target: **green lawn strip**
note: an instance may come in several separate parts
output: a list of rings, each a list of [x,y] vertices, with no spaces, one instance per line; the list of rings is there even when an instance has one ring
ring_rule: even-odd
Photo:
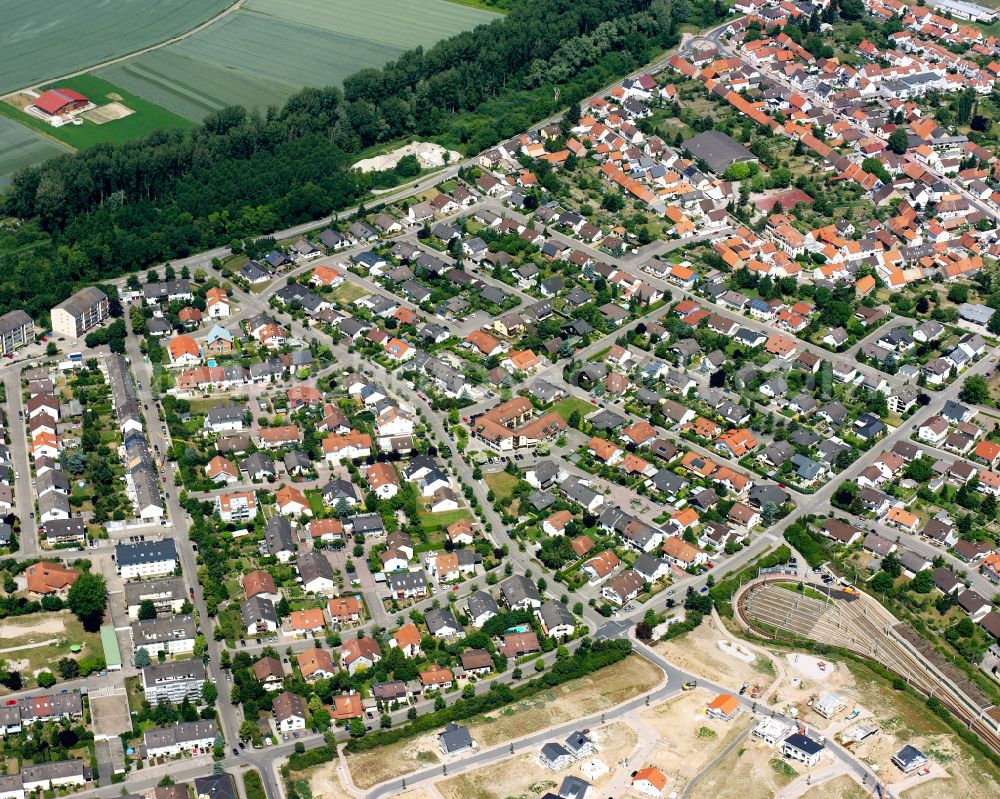
[[[503,15],[506,15],[510,9],[509,2],[505,3],[504,0],[501,0],[495,5],[487,0],[447,0],[447,2],[487,11]]]
[[[444,529],[448,527],[461,519],[467,519],[471,521],[472,517],[471,512],[467,509],[461,508],[451,511],[447,511],[439,513],[419,513],[418,516],[422,529],[426,532],[432,532],[438,530]]]
[[[799,589],[799,584],[791,582],[780,582],[774,584],[779,587],[803,596],[824,601],[828,601],[827,596],[819,591],[808,586],[803,586],[802,590]]]
[[[586,401],[576,397],[568,397],[554,404],[552,410],[561,416],[567,422],[574,410],[579,412],[582,418],[595,410],[595,407]]]
[[[99,125],[85,120],[82,125],[67,125],[57,128],[6,103],[0,103],[0,112],[12,119],[45,135],[78,149],[85,149],[101,143],[119,143],[143,137],[156,130],[193,127],[195,123],[171,112],[94,75],[87,74],[64,80],[45,88],[63,87],[78,91],[100,107],[114,101],[107,96],[114,93],[122,98],[120,102],[134,112],[129,116]]]
[[[496,500],[502,500],[512,495],[514,489],[517,485],[519,481],[517,477],[506,472],[502,471],[484,475],[484,480],[489,488],[493,491]]]
[[[314,516],[318,516],[325,508],[322,497],[322,493],[320,489],[307,489],[304,493],[309,503],[309,506]]]

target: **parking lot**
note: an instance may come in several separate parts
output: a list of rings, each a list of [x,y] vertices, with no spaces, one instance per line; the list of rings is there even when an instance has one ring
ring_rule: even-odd
[[[89,696],[90,705],[95,738],[112,738],[132,731],[132,724],[127,695],[124,688],[113,687],[102,693],[92,692]]]

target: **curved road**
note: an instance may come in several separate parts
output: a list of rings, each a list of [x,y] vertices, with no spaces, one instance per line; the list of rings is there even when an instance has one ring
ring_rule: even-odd
[[[546,729],[510,743],[477,752],[451,764],[426,768],[401,779],[393,779],[374,787],[365,794],[365,799],[381,799],[445,775],[454,775],[511,757],[515,753],[538,747],[550,740],[563,738],[575,730],[595,727],[620,718],[644,705],[669,699],[680,693],[685,682],[696,681],[698,685],[716,693],[734,693],[730,689],[683,671],[667,661],[646,645],[633,639],[634,652],[652,662],[664,672],[667,680],[655,691],[622,704],[608,711]],[[826,749],[860,780],[867,777],[869,786],[876,784],[875,775],[862,763],[856,760],[844,749],[834,742],[826,741]],[[766,706],[745,696],[736,695],[744,711],[754,718],[770,715],[794,725],[798,722],[775,711],[768,712]],[[733,744],[743,739],[745,732]]]

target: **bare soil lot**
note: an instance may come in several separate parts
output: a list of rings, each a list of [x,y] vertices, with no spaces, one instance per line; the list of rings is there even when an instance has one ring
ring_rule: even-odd
[[[470,727],[473,737],[482,748],[493,746],[523,735],[605,710],[656,687],[662,679],[662,672],[648,661],[634,654],[624,660],[588,677],[572,681],[524,701],[474,720]]]
[[[509,797],[537,797],[548,791],[555,791],[567,775],[582,776],[578,765],[558,772],[552,772],[538,763],[536,751],[516,756],[437,783],[436,787],[444,799],[505,799]],[[636,731],[625,722],[617,722],[592,731],[600,752],[595,756],[613,769],[594,783],[596,790],[600,793],[616,776],[615,764],[629,755],[638,741]]]
[[[904,791],[904,799],[936,799],[940,797],[961,797],[969,799],[985,799],[1000,796],[1000,770],[957,738],[945,724],[928,710],[922,701],[908,694],[891,690],[864,668],[852,664],[850,668],[855,681],[855,692],[873,713],[881,732],[857,748],[858,755],[878,766],[881,774],[891,783],[902,779],[900,772],[891,763],[891,756],[905,744],[911,743],[926,754],[931,761],[940,765],[948,772],[948,779],[930,779]]]
[[[708,718],[705,714],[705,705],[715,697],[707,691],[699,690],[683,694],[642,712],[639,719],[654,730],[659,739],[649,756],[650,764],[658,766],[670,779],[670,790],[680,790],[748,724],[748,717],[741,715],[729,723]],[[631,764],[637,767],[644,764]]]
[[[343,786],[338,773],[339,761],[335,760],[301,772],[295,772],[295,779],[307,779],[311,788],[313,799],[356,799]],[[422,788],[415,788],[394,795],[394,799],[435,799],[433,794]]]
[[[482,750],[548,727],[560,724],[610,708],[656,687],[662,679],[662,672],[648,661],[634,654],[624,660],[590,676],[573,681],[487,715],[472,720],[468,725],[473,739]],[[440,762],[435,734],[428,734],[414,739],[398,742],[372,751],[348,755],[347,760],[353,778],[358,787],[365,789],[382,782]]]
[[[352,795],[343,788],[338,772],[339,760],[334,760],[300,772],[294,772],[293,777],[297,779],[304,779],[308,780],[312,793],[313,799],[355,799]]]
[[[134,113],[134,110],[119,102],[112,102],[81,114],[82,117],[98,125],[124,118]]]
[[[709,774],[696,785],[690,799],[772,799],[778,791],[794,779],[791,773],[780,773],[770,761],[780,761],[780,755],[773,749],[748,740],[718,764]]]
[[[30,642],[28,640],[20,641],[21,638],[38,640],[63,634],[66,628],[65,620],[62,612],[52,614],[32,614],[25,616],[6,619],[0,624],[0,637],[3,641],[5,646],[12,646]]]
[[[413,142],[385,154],[356,162],[353,168],[365,172],[385,170],[394,168],[403,157],[409,155],[414,155],[422,168],[435,168],[443,166],[446,162],[445,156],[446,152],[448,156],[447,162],[456,162],[462,159],[461,153],[447,150],[439,144],[428,142]]]
[[[90,699],[93,726],[95,734],[106,736],[116,736],[133,730],[127,693],[123,693],[101,696],[92,695]]]
[[[435,734],[430,733],[385,746],[372,751],[347,755],[347,763],[354,781],[358,788],[367,789],[381,782],[401,776],[441,762]]]
[[[773,663],[758,654],[752,663],[747,663],[740,659],[726,654],[718,647],[718,640],[734,640],[729,634],[722,635],[707,622],[686,635],[656,644],[654,648],[668,660],[682,669],[730,687],[737,688],[745,681],[761,684],[765,688],[774,679],[775,673]]]
[[[840,776],[810,789],[801,795],[801,799],[867,799],[870,795],[848,776]]]
[[[535,755],[526,753],[438,783],[437,787],[444,799],[503,799],[507,797],[538,797],[547,792],[557,790],[562,778],[561,774],[553,773],[539,764]]]

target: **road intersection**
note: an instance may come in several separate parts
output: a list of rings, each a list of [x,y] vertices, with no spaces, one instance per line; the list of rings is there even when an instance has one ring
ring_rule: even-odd
[[[472,490],[493,543],[509,547],[509,561],[517,573],[550,574],[517,539],[510,537],[502,518],[487,498],[487,488],[467,458],[454,451],[452,434],[415,387],[317,329],[293,323],[297,333],[328,345],[336,356],[336,368],[369,374],[421,413],[439,447],[453,450],[446,464],[461,485]],[[972,374],[988,374],[993,362],[988,355],[975,363],[957,380],[930,395],[930,403],[921,407],[833,479],[810,493],[794,492],[795,510],[752,539],[750,545],[724,562],[727,573],[737,573],[782,540],[782,534],[801,516],[829,514],[831,497],[842,482],[853,480],[894,443],[907,440],[948,400],[958,400],[962,382]],[[453,775],[499,761],[577,728],[600,725],[621,717],[650,702],[661,702],[676,696],[684,683],[693,680],[712,691],[735,693],[733,687],[717,685],[677,668],[643,643],[632,640],[638,655],[647,658],[665,673],[659,688],[602,714],[534,733],[509,744],[482,750],[447,765]],[[723,228],[696,238],[655,244],[640,257],[611,258],[606,253],[552,230],[551,238],[605,262],[661,290],[674,299],[688,298],[709,306],[750,329],[769,334],[774,329],[766,323],[726,311],[707,298],[655,277],[640,267],[647,254],[665,255],[676,248],[727,234],[732,228]],[[11,425],[16,432],[11,445],[21,530],[19,558],[33,558],[39,555],[33,504],[23,500],[33,497],[28,446],[23,425]],[[167,453],[171,440],[161,432],[157,394],[152,390],[158,375],[141,351],[127,314],[127,352],[135,376],[150,444]],[[183,490],[172,469],[164,467],[162,487],[172,534],[176,541],[186,584],[198,587],[198,556],[189,538],[190,521],[180,503]],[[234,774],[252,764],[260,769],[268,799],[280,799],[283,794],[278,768],[295,746],[288,742],[257,750],[229,750],[218,765]],[[232,703],[231,684],[221,665],[222,644],[208,634],[206,646],[207,667],[219,690],[218,711],[223,734],[228,742],[237,742],[242,719],[238,706]],[[595,640],[631,638],[635,625],[648,610],[662,610],[669,595],[665,591],[637,610],[606,619],[585,602],[583,618]],[[280,287],[277,280],[263,292],[251,293],[234,286],[233,297],[239,311],[227,321],[234,323],[260,312],[275,314],[269,300]],[[366,793],[364,799],[378,799],[440,777],[440,769],[434,766],[377,786]],[[24,413],[21,395],[21,372],[28,364],[20,360],[0,367],[11,417]],[[608,347],[631,326],[659,318],[669,309],[665,306],[593,341],[573,357],[583,361]],[[874,786],[877,777],[862,763],[832,741],[826,744],[844,770]],[[293,239],[358,211],[354,208],[276,233],[278,239]],[[212,261],[232,254],[225,246],[173,261],[172,267],[209,268]],[[426,177],[381,194],[378,202],[389,204],[425,193]],[[682,53],[707,42],[729,53],[723,37],[728,23],[684,41]],[[549,366],[536,376],[562,385],[571,395],[591,402],[590,394],[562,381],[561,364]],[[178,781],[204,774],[207,763],[190,761],[172,767],[169,774]],[[133,793],[153,785],[162,775],[152,769],[130,776],[129,787]],[[704,588],[708,574],[679,578],[671,595]],[[120,793],[120,787],[110,785],[77,793],[86,799],[111,799]],[[206,633],[211,615],[201,590],[195,590],[194,605]],[[478,205],[520,222],[526,218],[489,198]],[[900,534],[914,551],[936,555],[942,552],[916,537]],[[861,347],[879,333],[876,329],[835,357],[852,361]],[[475,157],[435,173],[434,182],[453,178],[461,168],[475,164]],[[348,278],[370,292],[386,293],[385,288],[371,279],[353,274]],[[745,713],[774,713],[760,704],[740,696]],[[830,360],[830,351],[797,339],[798,347]],[[65,686],[110,684],[110,678],[94,677],[86,681],[69,681]],[[366,629],[388,625],[390,615],[381,609]],[[684,446],[723,462],[725,457],[684,440]],[[982,211],[997,216],[952,182],[947,183]],[[306,262],[281,277],[295,277],[316,266]],[[637,72],[634,76],[665,67],[666,59]],[[308,733],[299,740],[309,746],[323,739]],[[883,375],[889,385],[898,386],[904,382],[897,376]],[[598,592],[587,586],[579,595],[593,600]],[[413,609],[426,610],[433,600],[417,602]],[[417,306],[400,297],[400,305],[417,311]],[[309,645],[303,641],[291,643],[293,652]],[[521,300],[534,301],[532,297],[514,287]],[[634,421],[639,418],[617,407],[616,411]],[[264,645],[248,644],[245,651],[256,652]],[[468,410],[471,414],[486,407],[485,401]],[[665,431],[670,438],[681,440],[673,430]],[[471,213],[467,207],[450,219]],[[875,525],[882,533],[891,534],[886,527]],[[534,129],[556,120],[552,116]],[[506,673],[497,679],[512,680]],[[429,701],[417,706],[429,709]]]

